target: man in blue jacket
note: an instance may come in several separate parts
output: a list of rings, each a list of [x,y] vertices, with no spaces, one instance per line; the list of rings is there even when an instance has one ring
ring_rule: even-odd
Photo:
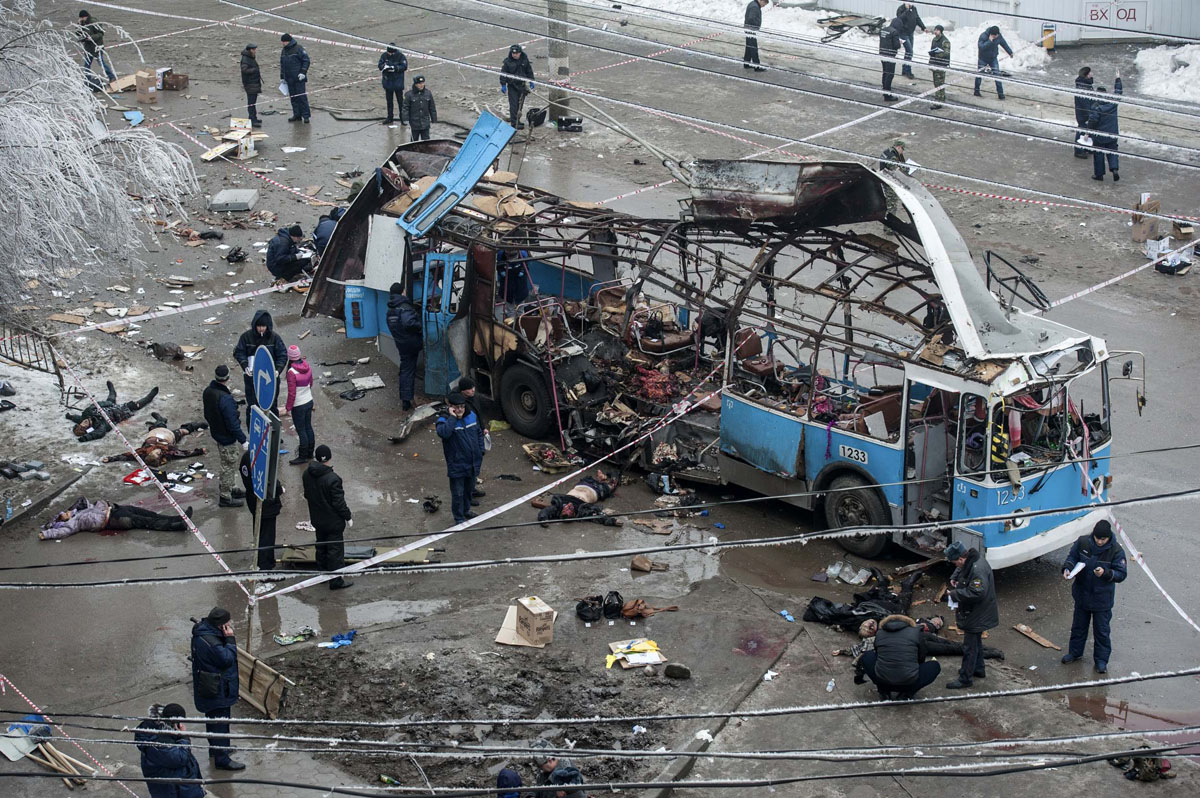
[[[1064,578],[1072,579],[1071,574],[1079,564],[1083,567],[1073,578],[1072,593],[1074,601],[1074,612],[1068,652],[1060,659],[1065,664],[1082,658],[1090,624],[1094,632],[1093,651],[1096,672],[1107,673],[1107,665],[1111,652],[1110,625],[1115,598],[1115,584],[1125,580],[1127,573],[1126,553],[1113,539],[1111,524],[1106,519],[1096,523],[1090,535],[1082,536],[1075,541],[1063,565]]]
[[[378,68],[381,73],[382,84],[385,94],[387,110],[387,117],[382,124],[394,124],[405,87],[405,76],[407,68],[407,58],[397,47],[393,41],[387,47],[385,51],[380,57],[378,63]]]
[[[395,344],[400,358],[398,375],[399,395],[404,411],[412,410],[415,391],[416,366],[420,351],[423,347],[422,334],[421,313],[404,291],[401,283],[393,283],[390,290],[386,320],[388,329]]]
[[[526,124],[519,119],[526,95],[535,88],[533,70],[529,59],[520,44],[513,44],[501,65],[500,92],[507,95],[509,106],[509,125],[522,130]]]
[[[147,779],[165,779],[198,780],[202,778],[198,764],[191,750],[190,739],[182,734],[185,730],[184,725],[176,719],[187,716],[183,706],[175,702],[162,707],[158,720],[145,720],[135,729],[134,738],[140,753],[140,763],[143,777]],[[204,798],[205,790],[200,784],[184,784],[147,781],[146,786],[151,798]]]
[[[1092,152],[1093,162],[1093,179],[1103,181],[1105,172],[1105,160],[1115,182],[1120,181],[1119,170],[1118,140],[1115,136],[1119,134],[1118,106],[1115,102],[1104,99],[1096,99],[1091,102],[1088,118],[1088,127],[1098,132],[1092,136],[1094,147],[1099,148]],[[1123,86],[1118,70],[1114,84],[1114,94],[1123,95]],[[1103,93],[1107,91],[1104,86],[1098,86],[1095,91]]]
[[[231,708],[239,699],[239,682],[237,648],[232,627],[230,612],[220,607],[214,607],[205,618],[195,623],[192,630],[191,649],[194,702],[197,709],[215,722],[206,723],[207,733],[214,735],[229,734]],[[229,739],[225,737],[209,737],[209,755],[217,769],[235,771],[245,770],[245,765],[232,759]]]
[[[447,396],[448,410],[436,421],[436,431],[442,442],[450,486],[452,512],[456,525],[476,516],[470,512],[470,501],[477,477],[477,463],[481,460],[483,451],[483,431],[475,414],[466,408],[466,398],[457,392]]]
[[[993,25],[983,32],[978,39],[978,69],[980,73],[989,72],[993,74],[999,74],[998,56],[1000,48],[1004,50],[1011,59],[1013,51],[1002,35],[998,26]],[[995,83],[998,100],[1005,100],[1002,82],[997,79]],[[980,91],[983,77],[975,77],[974,96],[982,96]]]
[[[285,281],[292,280],[311,266],[311,260],[307,257],[300,257],[298,246],[304,239],[303,229],[297,223],[288,228],[279,228],[276,234],[267,244],[266,263],[269,273],[278,280]]]
[[[344,215],[346,209],[339,207],[334,207],[328,214],[320,216],[312,235],[313,242],[318,255],[323,254],[332,236],[338,220]]]
[[[287,120],[291,122],[302,121],[308,125],[311,113],[307,95],[307,75],[310,65],[310,58],[302,46],[287,32],[281,35],[282,48],[280,62],[280,79],[286,84],[292,107],[292,116]]]
[[[236,476],[239,459],[248,442],[241,426],[235,401],[228,387],[230,372],[226,365],[222,364],[215,369],[215,378],[203,392],[203,411],[205,420],[209,426],[209,432],[217,446],[220,461],[219,476],[219,506],[224,507],[242,506],[245,492],[236,487]]]

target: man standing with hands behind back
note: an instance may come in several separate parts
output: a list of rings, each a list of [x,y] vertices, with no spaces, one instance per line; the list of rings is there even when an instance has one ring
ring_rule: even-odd
[[[307,73],[311,64],[309,56],[301,45],[287,32],[281,35],[280,79],[286,84],[292,107],[292,116],[287,120],[291,122],[302,121],[307,125],[310,121],[311,112],[307,95]]]
[[[1125,580],[1127,573],[1126,553],[1113,539],[1111,524],[1107,519],[1096,523],[1090,535],[1084,535],[1075,541],[1063,565],[1063,578],[1073,579],[1072,594],[1074,601],[1074,612],[1068,652],[1060,660],[1065,664],[1082,658],[1090,624],[1094,633],[1093,649],[1095,668],[1098,673],[1105,674],[1111,651],[1110,625],[1115,598],[1115,584]]]
[[[330,448],[324,444],[315,448],[315,462],[310,463],[302,478],[304,494],[308,504],[311,523],[315,529],[316,545],[316,561],[320,569],[327,572],[337,571],[345,566],[344,529],[353,526],[352,514],[346,502],[342,479],[328,464],[332,456]],[[331,591],[351,587],[353,582],[339,575],[328,583]]]
[[[955,609],[957,626],[964,635],[962,663],[958,677],[946,685],[948,689],[958,689],[971,686],[974,678],[986,678],[982,647],[982,632],[998,626],[998,606],[992,569],[976,548],[967,549],[963,543],[955,540],[944,551],[945,560],[955,563],[956,568],[951,577],[948,598],[951,607]]]

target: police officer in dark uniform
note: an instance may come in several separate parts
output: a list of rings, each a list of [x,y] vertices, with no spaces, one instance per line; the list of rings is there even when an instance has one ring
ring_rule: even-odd
[[[385,93],[387,109],[387,116],[383,124],[392,124],[395,120],[395,113],[402,102],[405,89],[405,78],[407,67],[407,58],[392,41],[380,57],[378,63],[378,68],[381,73],[382,86]]]
[[[1105,674],[1111,651],[1110,625],[1115,597],[1115,584],[1125,580],[1127,573],[1126,554],[1113,538],[1111,523],[1106,519],[1096,523],[1090,535],[1082,536],[1075,541],[1063,565],[1064,578],[1073,579],[1072,594],[1074,601],[1074,612],[1068,651],[1060,660],[1065,664],[1082,658],[1090,624],[1094,632],[1093,651],[1095,668],[1098,673]],[[1076,576],[1070,576],[1078,564],[1083,566]]]
[[[971,686],[974,678],[985,678],[986,674],[982,648],[982,632],[998,626],[998,606],[992,569],[976,548],[967,549],[963,543],[955,541],[944,550],[945,559],[955,564],[956,568],[951,577],[948,599],[956,608],[956,624],[964,636],[962,663],[958,677],[946,685],[948,689],[958,689]]]

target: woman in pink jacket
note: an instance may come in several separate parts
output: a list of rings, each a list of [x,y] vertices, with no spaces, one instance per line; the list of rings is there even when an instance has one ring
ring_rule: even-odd
[[[313,401],[312,387],[314,382],[313,375],[308,363],[302,356],[300,348],[296,345],[291,345],[288,349],[288,366],[286,370],[286,377],[288,392],[284,415],[291,414],[299,440],[299,450],[297,456],[288,462],[293,465],[306,465],[312,459],[315,447],[315,437],[312,425]]]

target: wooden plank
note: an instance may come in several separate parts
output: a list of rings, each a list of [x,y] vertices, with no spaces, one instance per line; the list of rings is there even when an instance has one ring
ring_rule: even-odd
[[[1061,647],[1051,642],[1035,632],[1028,626],[1024,624],[1018,624],[1011,627],[1035,642],[1044,647],[1056,650],[1061,652]]]
[[[895,569],[892,573],[897,576],[906,576],[918,571],[923,571],[938,563],[945,562],[944,558],[936,558],[917,563],[912,564]]]
[[[200,156],[202,161],[209,162],[214,160],[235,150],[238,146],[237,142],[223,142],[207,151]]]

